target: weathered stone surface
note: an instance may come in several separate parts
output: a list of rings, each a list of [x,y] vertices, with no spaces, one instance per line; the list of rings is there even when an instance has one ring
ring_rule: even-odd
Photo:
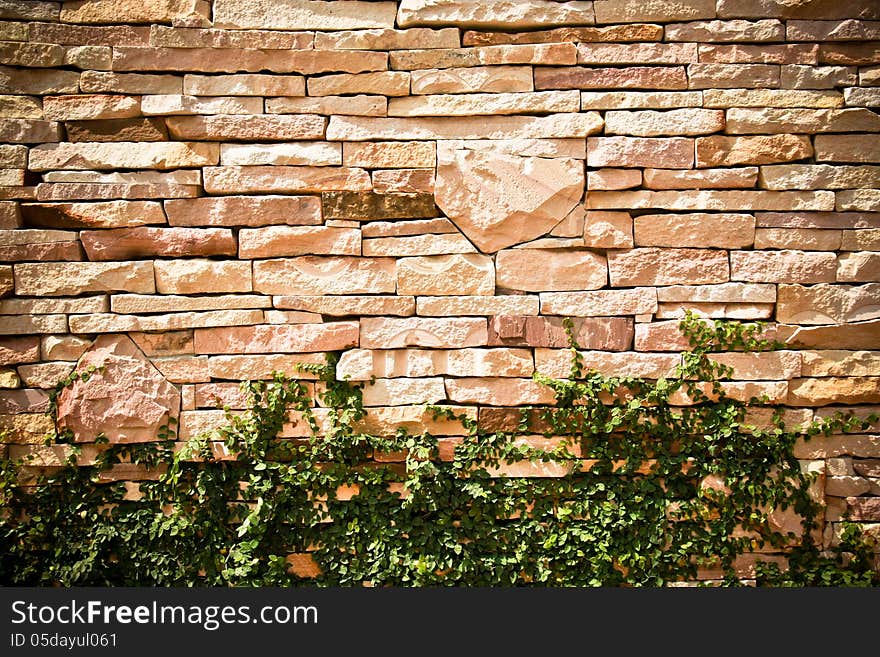
[[[212,356],[208,360],[208,370],[212,379],[228,379],[237,381],[267,379],[273,378],[273,372],[280,372],[302,379],[314,378],[311,374],[300,371],[297,366],[301,364],[325,364],[325,355],[321,353],[307,353],[309,354],[235,355]]]
[[[737,168],[704,169],[694,170],[656,169],[650,168],[644,170],[644,186],[649,189],[661,190],[674,189],[712,189],[753,188],[758,178],[758,167],[741,167]]]
[[[259,261],[254,263],[254,290],[265,294],[286,295],[365,294],[395,293],[396,287],[396,270],[394,258],[370,258],[303,256],[293,258]]]
[[[865,132],[880,131],[880,117],[869,110],[860,108],[840,109],[769,108],[763,109],[740,108],[727,109],[727,132],[734,134],[774,133]]]
[[[880,326],[880,321],[872,320],[864,322],[834,326],[810,327],[802,327],[792,326],[780,327],[779,337],[794,346],[822,349],[880,349],[880,338],[877,337]]]
[[[865,22],[850,18],[845,20],[835,21],[803,20],[789,20],[786,24],[786,37],[792,41],[867,41],[880,39],[880,29],[876,22]]]
[[[630,214],[626,212],[586,212],[585,217],[583,234],[584,246],[594,248],[633,248],[632,226],[633,222]]]
[[[52,418],[44,413],[18,413],[0,415],[0,430],[9,432],[9,440],[16,444],[43,444],[46,436],[51,435],[55,428]]]
[[[844,98],[846,106],[872,107],[880,104],[880,89],[870,88],[849,87],[844,89]]]
[[[508,316],[495,316],[489,323],[489,346],[509,346],[563,348],[570,346],[569,338],[564,326],[562,318],[552,317]],[[631,318],[618,317],[573,318],[573,333],[577,342],[582,348],[609,351],[625,351],[631,347],[633,332],[633,322]],[[554,293],[558,294],[575,294],[573,293]]]
[[[73,46],[69,47],[64,50],[64,64],[76,68],[83,70],[93,69],[94,70],[110,70],[112,66],[112,48],[108,46],[94,46],[85,45],[81,46]]]
[[[544,292],[540,293],[541,314],[577,317],[651,314],[657,311],[657,290],[653,288],[634,288],[623,290],[606,290],[575,292]]]
[[[495,268],[490,257],[478,254],[455,254],[451,255],[425,256],[401,259],[397,261],[397,293],[407,295],[492,295],[495,290]]]
[[[302,227],[284,226],[270,226],[261,228],[243,228],[239,234],[239,257],[247,259],[273,257],[291,255],[361,255],[361,238],[360,231],[356,229],[321,226],[306,226]]]
[[[167,141],[168,135],[164,122],[158,119],[150,118],[141,119],[111,119],[91,121],[75,121],[66,123],[67,140],[71,142],[148,142]]]
[[[661,166],[665,168],[686,168],[694,165],[694,140],[682,137],[666,138],[606,137],[589,137],[587,141],[587,164],[592,167],[644,167]]]
[[[673,301],[682,301],[720,303],[738,302],[749,303],[774,303],[777,297],[775,285],[762,284],[724,283],[716,285],[685,285],[665,287],[657,289],[658,300],[666,302]]]
[[[79,235],[89,260],[123,260],[154,256],[164,257],[236,255],[236,240],[230,230],[215,228],[204,229],[186,228],[137,227],[95,231],[84,231]]]
[[[661,112],[655,111],[632,112],[628,111],[610,111],[605,113],[605,133],[648,137],[676,135],[701,135],[720,131],[725,128],[725,118],[723,110],[691,109],[686,108]]]
[[[801,376],[801,356],[799,351],[773,351],[771,352],[739,353],[721,353],[712,355],[711,360],[733,369],[726,378],[741,381],[781,380],[790,380]]]
[[[124,16],[126,21],[134,23],[169,22],[180,19],[198,16],[206,20],[209,15],[210,9],[207,3],[196,0],[116,0],[111,6],[99,0],[80,0],[72,2],[63,2],[60,14],[60,21],[68,23],[101,24],[120,21],[120,16]]]
[[[236,114],[228,115],[170,117],[166,121],[171,136],[177,139],[251,141],[275,141],[323,139],[326,122],[325,118],[313,115],[261,115],[257,116]]]
[[[160,47],[193,48],[234,48],[299,50],[312,48],[316,37],[312,32],[286,32],[271,30],[230,30],[187,28],[174,26],[170,27],[155,24],[150,27],[148,43],[142,44],[123,44],[127,45],[150,45]]]
[[[606,376],[627,377],[636,377],[652,379],[674,376],[681,359],[679,354],[645,354],[633,352],[613,353],[597,351],[579,351],[585,371],[597,371]],[[570,375],[572,353],[569,349],[562,350],[539,348],[535,350],[535,369],[542,374],[554,378],[567,379]]]
[[[825,212],[757,212],[756,217],[756,225],[762,227],[839,229],[843,228],[856,229],[863,229],[880,228],[880,213],[847,213]]]
[[[0,316],[0,335],[23,335],[32,334],[63,333],[67,332],[67,316],[59,314],[48,314],[50,315],[14,316]]]
[[[354,191],[367,190],[371,188],[369,175],[363,169],[340,167],[284,166],[225,166],[205,168],[203,173],[205,190],[211,194],[286,193],[317,193],[325,191],[350,190]]]
[[[325,219],[343,219],[359,221],[384,219],[432,218],[438,215],[433,196],[429,194],[380,194],[369,191],[361,192],[340,191],[322,194],[322,206]]]
[[[867,0],[857,0],[851,3],[842,4],[825,0],[801,0],[794,2],[783,0],[718,0],[718,15],[723,18],[746,17],[756,18],[763,17],[826,20],[832,20],[853,18],[874,19],[880,18],[880,10]]]
[[[830,66],[783,65],[781,71],[780,84],[783,89],[832,89],[857,84],[857,71],[856,67]]]
[[[577,112],[581,106],[578,92],[573,90],[517,93],[480,93],[412,96],[390,99],[388,105],[388,115],[405,117],[424,116],[463,116],[529,114],[540,114],[552,112]]]
[[[109,301],[107,295],[94,295],[83,297],[59,298],[12,298],[0,300],[0,315],[15,315],[70,314],[105,312],[109,311]]]
[[[369,414],[357,424],[357,430],[368,432],[372,435],[383,436],[396,436],[399,429],[403,429],[411,434],[417,435],[424,431],[428,431],[434,436],[462,436],[467,434],[460,421],[454,419],[434,418],[432,412],[424,410],[422,406],[399,406],[397,407],[376,407],[370,410]],[[476,409],[467,407],[443,406],[450,409],[456,416],[463,415],[476,421],[477,415]]]
[[[373,142],[369,143],[345,143],[342,147],[342,165],[349,166],[371,168],[382,168],[405,167],[411,168],[424,167],[434,167],[436,162],[436,144],[429,142]]]
[[[56,122],[28,119],[6,118],[0,120],[0,137],[4,142],[29,144],[33,143],[56,142],[61,140],[60,125]]]
[[[533,79],[531,66],[473,66],[475,67],[438,69],[434,68],[411,71],[411,91],[412,95],[435,94],[482,93],[527,92],[533,91]]]
[[[446,379],[446,395],[449,400],[458,403],[472,403],[491,406],[510,406],[544,404],[552,404],[556,401],[552,390],[530,379],[473,377],[475,378]]]
[[[446,398],[446,392],[442,378],[428,378],[375,379],[363,389],[363,401],[365,406],[397,406],[440,402]]]
[[[730,277],[726,252],[697,249],[672,249],[642,248],[623,251],[617,251],[608,253],[608,262],[611,285],[616,287],[687,284],[706,284],[727,282]]]
[[[846,376],[855,376],[860,377],[880,375],[880,359],[877,352],[870,351],[821,350],[823,351],[801,351],[803,358],[803,376],[807,377]]]
[[[395,169],[375,171],[372,174],[373,189],[378,193],[433,193],[435,186],[435,175],[433,170],[423,169]]]
[[[274,75],[253,73],[255,74],[204,75],[190,74],[185,75],[183,81],[183,93],[192,96],[304,96],[306,92],[305,77],[297,75]]]
[[[407,346],[453,348],[483,346],[487,344],[487,319],[471,318],[437,319],[433,318],[362,318],[360,322],[360,347],[365,348],[379,348],[383,349],[409,347]]]
[[[645,246],[741,248],[753,245],[755,233],[755,218],[748,214],[717,214],[695,213],[693,214],[664,214],[642,215],[635,218],[633,226],[634,242],[636,246]]]
[[[866,229],[862,230],[846,230],[842,231],[842,240],[839,248],[846,251],[880,251],[880,229]]]
[[[77,442],[91,442],[101,433],[112,443],[147,442],[156,440],[161,426],[179,414],[180,394],[152,365],[128,336],[100,336],[78,361],[77,371],[83,372],[92,365],[97,368],[86,381],[78,380],[62,391],[58,398],[58,428],[72,431]]]
[[[684,66],[668,67],[649,67],[631,66],[623,68],[600,68],[567,66],[562,68],[540,67],[535,69],[534,78],[535,90],[562,89],[649,89],[680,90],[688,88],[688,80]]]
[[[838,91],[822,91],[778,89],[706,89],[703,93],[704,106],[712,108],[751,107],[774,107],[831,108],[842,107],[844,103],[843,95]]]
[[[34,354],[32,360],[23,360],[15,362],[37,362],[41,356],[43,360],[52,360],[75,361],[80,357],[91,344],[90,340],[71,335],[53,336],[44,336],[40,339],[38,353]],[[0,344],[0,364],[7,358],[2,356],[4,345],[11,344],[11,340],[31,340],[28,338],[9,338]]]
[[[779,251],[738,251],[730,253],[731,279],[752,282],[789,283],[826,283],[835,281],[837,262],[833,253],[783,250]]]
[[[857,252],[855,253],[845,253],[838,256],[837,271],[837,282],[867,282],[880,281],[880,252]]]
[[[77,93],[79,89],[79,74],[71,71],[51,69],[21,69],[13,67],[0,66],[0,93],[9,94],[26,94],[37,95]]]
[[[438,147],[438,162],[435,196],[438,206],[481,251],[490,253],[509,246],[534,239],[549,231],[577,205],[583,193],[584,177],[582,165],[574,159],[551,159],[517,156],[500,152],[470,150],[465,146],[461,147]]]
[[[48,263],[21,263],[14,266],[16,293],[21,296],[61,296],[74,295],[86,292],[96,292],[119,291],[149,294],[155,292],[153,276],[153,266],[151,262],[64,263]]]
[[[818,47],[812,44],[754,45],[727,45],[699,44],[699,61],[709,63],[741,63],[786,64],[816,64],[818,60]]]
[[[876,377],[848,377],[807,378],[791,380],[787,404],[798,406],[822,406],[838,403],[856,404],[861,403],[873,404],[880,403],[880,378]]]
[[[642,170],[624,169],[604,168],[587,172],[587,189],[594,190],[615,190],[635,188],[641,186],[642,180]]]
[[[274,296],[272,301],[275,308],[284,308],[333,316],[370,315],[409,316],[415,314],[415,301],[412,297],[371,295],[365,296],[354,295],[348,296]]]
[[[564,43],[551,44],[523,45],[501,45],[470,48],[394,51],[390,53],[390,68],[398,70],[414,70],[419,69],[465,67],[488,65],[532,64],[545,66],[552,65],[571,65],[576,62],[577,52],[574,44]]]
[[[219,146],[215,144],[205,144],[192,142],[140,143],[119,142],[117,143],[65,143],[40,145],[31,150],[29,160],[29,169],[36,171],[44,171],[56,169],[93,170],[130,169],[172,169],[184,167],[197,167],[217,164],[219,160]]]
[[[156,283],[156,291],[160,294],[194,294],[252,292],[250,262],[218,261],[203,259],[183,259],[181,260],[158,260],[154,263]]]
[[[49,395],[44,391],[31,389],[7,390],[0,398],[0,414],[37,413],[44,413],[48,410],[49,404]]]
[[[207,327],[249,325],[257,324],[263,321],[263,313],[259,310],[220,310],[222,311],[192,312],[183,312],[158,315],[128,315],[106,314],[74,315],[70,317],[70,331],[77,334],[132,332],[156,332]]]
[[[36,362],[40,361],[40,338],[33,336],[24,336],[22,337],[6,337],[0,338],[0,365],[4,366]]]
[[[685,21],[716,18],[715,3],[710,0],[677,0],[673,3],[656,0],[596,0],[593,4],[597,23],[602,24],[611,23],[642,22],[660,22]]]
[[[880,166],[816,165],[800,164],[802,165],[781,165],[761,167],[759,180],[762,188],[769,189],[836,189],[869,188],[877,185],[880,180]]]
[[[0,260],[11,262],[24,261],[81,260],[82,256],[77,241],[77,234],[70,231],[23,229],[19,228],[14,230],[0,230]],[[11,281],[12,273],[10,269],[6,269],[7,279]]]
[[[220,165],[242,165],[246,166],[267,165],[300,165],[323,166],[337,165],[341,164],[341,145],[322,142],[294,142],[290,143],[266,144],[221,144],[220,157]]]
[[[330,96],[302,98],[296,97],[267,98],[265,102],[267,113],[275,113],[284,114],[288,113],[303,114],[365,116],[374,116],[385,117],[387,110],[387,98],[383,96],[367,95],[355,96]]]
[[[457,0],[441,2],[434,0],[403,0],[396,16],[400,27],[423,26],[440,26],[453,24],[459,27],[479,29],[529,29],[562,25],[590,25],[594,23],[591,2],[549,2],[542,0],[520,0],[496,2],[489,2],[482,0]]]
[[[734,137],[720,136],[702,137],[696,138],[696,163],[699,167],[750,165],[769,164],[804,159],[814,155],[809,136],[785,135]]]
[[[600,131],[603,124],[601,117],[596,112],[583,112],[576,114],[554,114],[538,117],[513,116],[479,117],[383,118],[332,116],[327,129],[326,139],[332,141],[409,140],[459,139],[574,138],[583,137]]]
[[[551,251],[536,249],[506,250],[498,252],[496,259],[496,282],[499,288],[537,292],[544,291],[589,290],[601,288],[607,283],[607,264],[605,258],[590,251]]]
[[[702,92],[696,91],[677,91],[661,92],[639,91],[583,91],[581,95],[581,110],[598,110],[609,109],[613,110],[632,109],[656,109],[690,107],[700,107],[702,103]]]
[[[841,231],[812,229],[761,228],[756,230],[754,248],[759,249],[783,249],[833,251],[840,248],[841,240]]]
[[[431,234],[396,237],[388,237],[364,240],[362,255],[367,256],[425,256],[455,254],[459,253],[470,254],[476,253],[476,248],[460,233],[456,231],[448,234]]]
[[[260,295],[230,295],[208,296],[151,295],[118,294],[112,296],[111,307],[113,312],[122,314],[135,313],[220,310],[235,309],[249,309],[268,308],[272,306],[271,299]]]
[[[315,33],[314,48],[321,50],[388,50],[438,48],[457,48],[459,44],[459,33],[457,28],[448,27],[439,29],[419,28],[400,30],[390,29],[342,30],[331,32],[319,32]]]
[[[46,97],[43,102],[43,114],[46,119],[59,121],[109,119],[120,118],[131,118],[140,116],[141,101],[138,97],[103,94],[94,95],[67,95]]]
[[[596,65],[609,65],[614,66],[624,64],[632,65],[637,64],[686,64],[697,60],[697,44],[691,43],[684,44],[678,43],[639,43],[629,44],[607,43],[583,43],[578,45],[578,64]]]
[[[339,30],[393,28],[397,9],[395,2],[347,2],[342,5],[336,2],[305,0],[284,0],[280,2],[257,0],[242,2],[238,0],[216,0],[214,4],[214,26],[220,28],[243,29],[307,30]]]
[[[824,64],[853,65],[869,66],[880,63],[880,50],[876,43],[870,43],[840,44],[832,43],[819,45],[819,63]]]
[[[410,88],[410,76],[408,72],[388,71],[380,71],[358,74],[340,74],[312,77],[308,78],[308,96],[328,96],[348,94],[374,94],[386,96],[405,96],[409,94]]]
[[[277,325],[264,325],[200,329],[196,329],[194,335],[196,354],[223,354],[300,353],[340,350],[356,346],[358,342],[358,322],[336,322],[323,324]]]
[[[18,367],[18,373],[21,378],[21,382],[24,386],[33,388],[52,389],[56,386],[58,382],[63,380],[75,369],[76,362],[44,362],[39,364],[27,365],[22,365]]]
[[[9,118],[18,118],[41,119],[43,118],[42,104],[38,99],[33,97],[20,95],[0,95],[0,117]]]
[[[416,301],[416,314],[423,316],[476,316],[511,315],[537,315],[539,311],[539,302],[537,296],[515,295],[497,295],[493,296],[420,296]]]
[[[229,196],[220,198],[208,198],[177,200],[169,200],[165,202],[165,211],[168,217],[168,223],[173,226],[248,226],[253,227],[278,224],[297,225],[319,225],[322,219],[320,198],[304,196]]]
[[[785,41],[786,28],[782,21],[774,19],[765,19],[756,21],[742,20],[727,20],[695,21],[691,22],[666,24],[664,36],[667,41],[678,42],[728,42]]]
[[[855,190],[837,191],[835,209],[838,211],[863,211],[876,212],[880,211],[880,189],[859,189]]]
[[[143,97],[141,103],[141,112],[146,116],[155,115],[167,116],[176,115],[225,114],[241,115],[254,114],[261,114],[263,110],[263,104],[261,99],[245,97],[229,96],[203,97],[191,95],[149,95]]]
[[[823,161],[865,163],[880,163],[880,134],[859,134],[857,135],[816,135],[815,140],[815,154],[817,163]]]

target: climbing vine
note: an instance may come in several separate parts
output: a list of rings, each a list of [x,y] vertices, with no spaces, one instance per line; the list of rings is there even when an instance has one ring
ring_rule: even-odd
[[[656,380],[608,376],[586,369],[568,321],[572,361],[570,376],[559,381],[536,373],[535,379],[554,391],[554,406],[523,409],[511,430],[491,429],[446,407],[428,407],[434,418],[459,421],[464,435],[453,438],[399,431],[391,437],[367,433],[361,385],[335,379],[335,356],[322,365],[304,365],[301,370],[319,381],[320,416],[304,382],[277,374],[271,380],[246,383],[250,410],[239,415],[227,410],[227,426],[180,446],[171,426],[151,444],[103,445],[93,464],[79,465],[84,449],[56,436],[49,443],[66,450],[65,465],[44,472],[26,462],[0,461],[0,583],[6,585],[317,586],[660,586],[706,574],[726,585],[752,578],[758,585],[880,585],[872,565],[873,547],[854,524],[845,526],[838,548],[824,552],[816,535],[819,505],[809,493],[814,478],[794,456],[794,442],[817,434],[866,429],[870,421],[840,415],[800,427],[786,427],[781,410],[758,398],[740,402],[724,393],[731,369],[711,358],[716,351],[766,351],[779,346],[761,338],[761,325],[703,321],[689,315],[681,325],[691,344],[673,376]],[[101,476],[120,464],[134,462],[151,469],[156,479],[132,484]],[[292,415],[310,430],[305,438],[284,438],[282,430]],[[797,528],[774,519],[786,512],[798,515]],[[760,554],[785,552],[784,566]],[[769,420],[753,421],[754,410],[764,410]],[[758,561],[752,573],[742,569],[748,558]],[[295,566],[298,558],[309,564],[309,573]]]

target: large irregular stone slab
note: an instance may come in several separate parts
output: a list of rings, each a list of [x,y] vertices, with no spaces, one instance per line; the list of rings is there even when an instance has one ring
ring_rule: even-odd
[[[123,335],[105,335],[98,338],[79,360],[76,373],[84,373],[92,367],[96,368],[86,380],[78,380],[62,391],[58,398],[58,429],[72,431],[76,442],[91,442],[101,433],[112,443],[150,442],[157,439],[160,428],[178,415],[180,407],[180,394],[150,362],[130,338]]]
[[[491,253],[513,245],[533,240],[551,231],[580,202],[584,189],[583,165],[576,159],[527,157],[488,149],[474,150],[464,143],[452,142],[439,144],[435,199],[438,206],[481,251]]]

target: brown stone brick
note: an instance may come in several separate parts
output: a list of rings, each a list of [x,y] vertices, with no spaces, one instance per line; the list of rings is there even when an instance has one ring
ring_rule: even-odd
[[[869,0],[856,0],[850,3],[840,3],[827,0],[815,2],[805,2],[792,3],[785,0],[719,0],[717,9],[719,18],[765,18],[832,20],[852,18],[875,19],[880,18],[880,10]]]
[[[24,336],[20,337],[6,337],[0,338],[0,365],[4,366],[17,364],[38,362],[40,359],[40,338],[35,336]]]
[[[852,135],[816,135],[815,140],[816,162],[828,161],[835,162],[880,163],[880,134],[857,134]]]
[[[236,255],[236,242],[231,230],[216,228],[178,228],[136,227],[109,230],[83,231],[80,236],[87,255],[90,260],[126,260],[153,256],[164,257],[207,256]]]
[[[64,70],[46,69],[26,69],[4,66],[0,66],[0,93],[7,94],[23,94],[40,95],[77,93],[79,89],[79,73]]]
[[[880,63],[880,46],[875,42],[867,42],[869,43],[849,44],[828,43],[819,45],[819,64],[870,66]]]
[[[509,44],[574,42],[578,43],[601,42],[634,42],[657,41],[663,39],[663,29],[660,25],[646,24],[631,24],[627,25],[614,25],[599,27],[561,27],[553,29],[523,32],[483,32],[468,30],[462,34],[462,46],[475,46]]]
[[[700,63],[687,66],[688,82],[688,89],[749,89],[754,88],[763,89],[779,87],[780,83],[780,69],[779,65],[759,64],[726,64]]]
[[[183,94],[183,78],[171,75],[139,74],[135,73],[131,74],[99,71],[83,71],[79,81],[79,86],[83,92],[92,93],[156,94]],[[75,87],[71,93],[77,93]]]
[[[593,68],[569,66],[564,68],[542,67],[535,69],[535,90],[558,89],[663,89],[672,90],[689,88],[684,66],[668,67],[645,67],[633,66],[622,68]]]
[[[565,348],[570,345],[561,317],[497,316],[489,320],[489,346],[496,346]],[[631,347],[633,335],[633,322],[631,318],[617,317],[601,317],[597,318],[573,318],[575,339],[580,348],[610,351],[625,351]]]
[[[427,194],[379,194],[372,192],[346,192],[329,192],[322,194],[323,211],[325,219],[350,219],[363,221],[382,219],[427,218],[438,216],[439,212],[434,204],[433,195]]]
[[[229,197],[176,200],[165,201],[165,211],[168,217],[168,223],[173,226],[243,226],[256,227],[266,225],[319,225],[322,220],[320,199],[312,196],[227,196]]]
[[[809,136],[785,135],[734,137],[721,136],[699,137],[696,141],[697,167],[771,164],[808,158],[814,154]]]
[[[634,241],[636,246],[652,246],[714,248],[740,248],[753,245],[755,237],[755,218],[749,214],[716,214],[695,213],[691,214],[664,214],[640,215],[634,219]]]
[[[61,137],[60,125],[56,122],[30,119],[0,118],[0,140],[9,143],[35,144],[60,141]]]
[[[31,226],[66,229],[85,228],[115,228],[130,227],[147,224],[165,224],[165,217],[160,203],[145,201],[111,201],[94,203],[26,203],[21,206],[22,217],[25,224]]]
[[[618,287],[685,284],[705,284],[726,282],[730,277],[726,252],[703,249],[675,249],[641,248],[629,250],[609,252],[608,257],[609,272],[612,287]]]
[[[340,167],[280,166],[226,166],[224,167],[210,167],[203,170],[205,190],[211,194],[245,194],[258,193],[283,194],[314,193],[349,190],[354,191],[368,190],[371,186],[369,175],[364,169]]]
[[[168,132],[162,119],[142,118],[140,119],[115,119],[88,121],[72,121],[65,124],[68,141],[73,142],[149,142],[166,141],[168,137]]]

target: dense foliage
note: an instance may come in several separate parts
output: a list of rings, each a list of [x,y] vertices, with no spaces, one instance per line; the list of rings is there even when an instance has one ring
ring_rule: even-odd
[[[171,429],[149,445],[106,445],[94,466],[76,467],[77,446],[72,443],[68,465],[41,476],[35,485],[20,485],[29,466],[5,460],[0,485],[4,513],[0,522],[0,583],[21,585],[236,586],[270,585],[375,586],[475,585],[654,586],[695,578],[698,568],[712,569],[724,584],[739,583],[738,560],[743,554],[787,548],[789,567],[758,565],[757,585],[878,585],[880,578],[871,570],[872,547],[852,524],[836,551],[822,552],[814,532],[820,508],[808,493],[812,479],[792,454],[795,441],[817,433],[856,429],[861,421],[841,416],[805,427],[785,427],[781,412],[756,399],[744,403],[726,396],[721,382],[731,371],[710,358],[712,351],[760,351],[776,346],[760,339],[760,325],[705,323],[690,316],[681,324],[692,343],[674,377],[655,381],[605,376],[586,369],[574,343],[570,379],[556,380],[536,375],[557,397],[554,407],[524,410],[517,431],[486,431],[475,420],[460,416],[467,435],[456,442],[427,434],[378,437],[359,430],[365,415],[360,386],[336,380],[333,358],[325,366],[303,366],[322,381],[321,403],[330,414],[319,422],[305,384],[278,374],[273,380],[247,383],[252,409],[244,414],[228,413],[228,426],[177,451]],[[141,481],[139,500],[125,483],[100,480],[100,473],[125,460],[167,469],[154,481]],[[530,461],[555,470],[553,477],[494,476],[498,467]],[[315,580],[288,572],[287,554],[310,552],[321,571]],[[310,439],[283,439],[277,435],[293,410],[312,428]],[[783,533],[767,519],[773,509],[790,509],[803,517],[799,531]],[[747,423],[749,411],[764,407],[771,419],[762,426]],[[220,440],[237,459],[217,458],[211,442]],[[404,462],[373,457],[403,451]],[[433,408],[438,416],[453,417],[448,409]]]

